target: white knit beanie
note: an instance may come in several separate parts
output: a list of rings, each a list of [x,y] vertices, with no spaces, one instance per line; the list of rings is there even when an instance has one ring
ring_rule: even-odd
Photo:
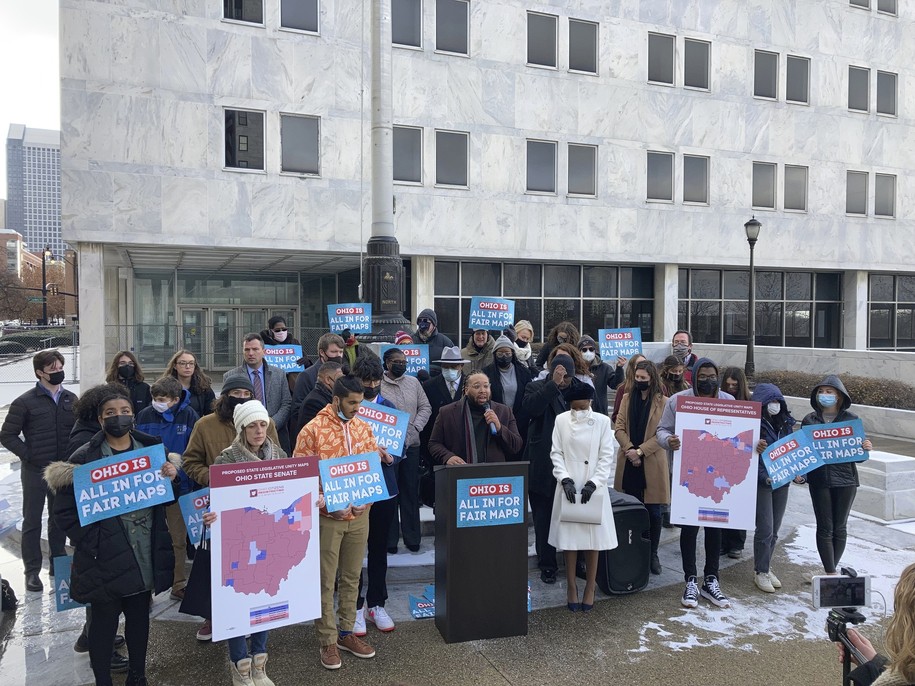
[[[245,427],[255,421],[262,420],[269,421],[270,417],[264,405],[258,400],[252,399],[236,406],[233,417],[235,426],[238,434],[241,434]]]

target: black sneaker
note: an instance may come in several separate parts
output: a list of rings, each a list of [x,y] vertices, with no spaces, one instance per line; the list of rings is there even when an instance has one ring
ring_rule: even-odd
[[[110,670],[114,673],[124,673],[128,671],[129,667],[129,658],[114,650],[111,657]]]
[[[698,606],[699,590],[696,577],[694,576],[690,576],[687,581],[681,600],[681,604],[685,607],[690,608],[694,608]]]
[[[89,650],[88,638],[85,633],[81,633],[77,639],[74,645],[74,651],[78,653],[87,653]]]
[[[718,580],[715,576],[709,575],[705,579],[700,591],[700,595],[718,607],[723,608],[729,608],[730,602],[726,595],[721,590]]]

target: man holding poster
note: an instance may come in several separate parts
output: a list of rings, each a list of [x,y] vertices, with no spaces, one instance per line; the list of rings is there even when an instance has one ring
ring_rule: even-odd
[[[330,671],[343,666],[339,651],[344,650],[360,658],[373,658],[376,651],[354,634],[359,578],[366,549],[369,527],[368,505],[350,505],[332,512],[322,507],[320,514],[321,617],[314,622],[320,646],[321,664]],[[369,424],[357,416],[359,407],[365,397],[362,379],[347,374],[335,382],[332,401],[299,433],[294,456],[316,455],[322,460],[374,452],[379,453],[383,462],[389,464],[394,460],[384,449],[379,447]],[[338,573],[337,591],[339,612],[334,614],[334,588]]]

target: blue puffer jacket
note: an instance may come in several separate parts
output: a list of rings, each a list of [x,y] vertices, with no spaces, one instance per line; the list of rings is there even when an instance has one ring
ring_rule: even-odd
[[[162,414],[150,406],[141,410],[136,420],[136,430],[160,438],[168,453],[184,454],[193,428],[199,418],[198,414],[191,406],[191,393],[185,388],[180,402]],[[179,469],[180,484],[178,489],[181,496],[200,488],[183,470]]]
[[[761,423],[760,438],[766,441],[769,446],[792,433],[797,422],[789,413],[785,399],[779,388],[773,384],[761,383],[756,386],[752,395],[751,400],[761,403],[763,407]],[[770,485],[770,480],[761,454],[758,458],[758,480],[760,485]],[[767,403],[779,401],[781,408],[776,416],[771,416],[766,409]]]

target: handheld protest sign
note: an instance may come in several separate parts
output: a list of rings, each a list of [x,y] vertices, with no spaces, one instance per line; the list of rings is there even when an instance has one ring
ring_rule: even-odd
[[[618,329],[600,329],[598,333],[599,354],[602,360],[607,361],[620,357],[628,358],[637,354],[642,354],[642,345],[641,330],[637,328],[620,328]]]
[[[210,529],[204,526],[202,517],[209,507],[209,487],[186,494],[179,498],[178,502],[186,528],[188,537],[192,545],[196,547],[200,544],[202,534],[205,530],[207,540],[210,538]]]
[[[390,498],[381,468],[380,456],[376,451],[362,454],[322,460],[318,464],[320,472],[322,489],[325,497],[327,511],[332,512],[344,509],[351,505],[360,506]]]
[[[84,607],[84,604],[74,601],[70,596],[72,556],[66,555],[53,558],[53,567],[54,571],[53,582],[55,598],[56,610],[60,612],[77,608]]]
[[[304,367],[297,362],[303,357],[302,345],[264,345],[265,355],[265,360],[269,366],[279,369],[285,373],[294,372],[300,372],[304,371]]]
[[[407,368],[406,374],[410,376],[417,376],[420,370],[429,371],[429,346],[425,344],[418,345],[414,344],[408,345],[400,345],[386,344],[381,346],[380,355],[383,359],[386,350],[393,348],[401,350],[406,358]]]
[[[368,303],[343,303],[339,304],[332,304],[327,306],[329,325],[329,331],[338,332],[348,329],[355,334],[367,334],[372,332],[372,305]]]
[[[404,449],[411,414],[368,401],[363,401],[358,410],[358,415],[370,425],[379,446],[384,447],[391,455],[402,456]]]
[[[821,464],[808,434],[803,431],[796,431],[767,447],[762,456],[773,489],[779,488],[791,482],[795,477],[800,476],[816,468]]]
[[[863,449],[862,444],[866,437],[861,419],[820,425],[810,425],[802,427],[801,431],[806,433],[812,444],[813,449],[817,454],[821,465],[865,461],[869,459],[869,452]]]
[[[515,310],[515,304],[514,300],[492,297],[484,297],[474,296],[471,301],[468,323],[469,330],[499,331],[514,324]]]

